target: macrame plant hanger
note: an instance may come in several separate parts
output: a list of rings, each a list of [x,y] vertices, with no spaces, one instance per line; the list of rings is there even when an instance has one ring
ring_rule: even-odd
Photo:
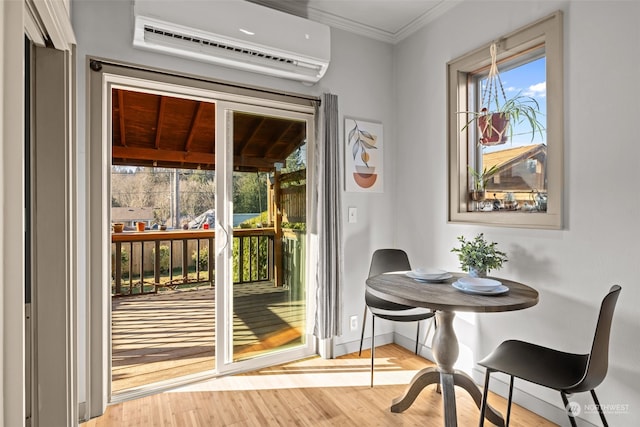
[[[499,96],[502,95],[504,101],[503,105],[506,104],[506,96],[497,66],[497,47],[496,43],[492,43],[490,47],[491,63],[486,85],[482,92],[481,105],[482,107],[481,114],[478,118],[478,129],[480,133],[480,145],[489,146],[503,144],[507,141],[507,133],[509,118],[500,113],[500,103]],[[495,103],[495,109],[493,113],[490,107],[492,99]]]

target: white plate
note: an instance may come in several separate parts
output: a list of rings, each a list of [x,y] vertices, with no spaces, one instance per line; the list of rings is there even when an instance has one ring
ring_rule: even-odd
[[[460,283],[459,280],[452,284],[453,287],[465,293],[473,294],[478,295],[498,295],[503,294],[509,291],[508,286],[500,285],[496,288],[489,290],[480,290],[469,288]]]
[[[427,279],[438,279],[445,276],[449,274],[446,270],[424,267],[419,267],[421,268],[416,268],[412,270],[414,276]]]
[[[443,275],[436,278],[429,278],[418,276],[412,271],[409,271],[405,273],[406,276],[411,278],[417,281],[427,283],[441,283],[453,277],[450,273],[446,273]]]
[[[458,279],[460,284],[469,289],[482,290],[488,291],[497,288],[503,284],[500,281],[492,279],[484,278],[466,277],[462,277]]]

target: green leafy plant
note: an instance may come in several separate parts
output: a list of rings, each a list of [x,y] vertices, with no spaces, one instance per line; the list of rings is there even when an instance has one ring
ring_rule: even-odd
[[[295,230],[305,232],[306,230],[306,223],[298,222],[283,222],[281,225],[283,229]]]
[[[206,271],[208,266],[209,260],[209,255],[208,246],[200,249],[199,254],[197,251],[193,251],[191,256],[192,260],[198,264],[198,269],[201,271]]]
[[[504,262],[507,262],[507,255],[496,248],[497,244],[496,242],[487,243],[482,232],[473,239],[467,241],[462,235],[457,238],[461,245],[459,248],[453,248],[451,252],[457,253],[463,271],[467,272],[473,269],[481,273],[501,268]]]
[[[469,172],[472,177],[474,182],[473,189],[476,191],[481,191],[486,189],[489,180],[498,170],[497,164],[488,169],[484,168],[482,172],[476,171],[473,167],[469,165],[468,168]]]
[[[160,269],[160,273],[165,273],[169,272],[170,262],[170,255],[171,251],[168,245],[162,245],[159,247]],[[156,255],[155,252],[156,251],[154,247],[152,251],[155,258]]]

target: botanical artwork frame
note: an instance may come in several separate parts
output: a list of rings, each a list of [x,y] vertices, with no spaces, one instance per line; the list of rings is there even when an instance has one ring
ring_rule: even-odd
[[[379,122],[351,117],[345,117],[344,122],[345,164],[345,191],[350,192],[365,192],[382,193],[384,189],[384,157],[383,124]]]

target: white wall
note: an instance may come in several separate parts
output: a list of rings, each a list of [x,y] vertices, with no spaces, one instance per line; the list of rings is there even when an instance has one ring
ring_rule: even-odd
[[[456,327],[461,346],[460,367],[470,372],[473,364],[506,338],[518,338],[577,352],[588,352],[600,301],[612,284],[620,284],[623,288],[613,323],[609,374],[598,390],[601,404],[629,404],[627,413],[607,415],[611,425],[636,426],[640,407],[640,369],[637,363],[640,347],[638,340],[640,290],[637,285],[640,230],[637,220],[640,207],[637,172],[640,150],[634,126],[637,122],[635,105],[640,97],[639,3],[603,1],[542,2],[538,1],[499,2],[464,2],[397,46],[394,55],[397,64],[396,183],[396,206],[394,214],[398,244],[408,250],[415,262],[459,271],[456,255],[449,252],[459,235],[472,236],[481,231],[507,251],[511,258],[499,275],[529,284],[540,292],[540,303],[532,309],[509,313],[457,316]],[[446,89],[446,62],[559,9],[564,10],[565,70],[565,227],[559,231],[532,230],[447,224]],[[558,407],[562,407],[559,393],[516,381],[517,388]],[[559,422],[568,423],[561,410],[551,411],[543,404],[541,410]],[[591,403],[587,393],[574,397],[579,404]],[[597,415],[587,414],[584,418],[600,426]],[[403,335],[410,337],[413,329],[399,329]],[[528,396],[516,393],[516,399],[522,401]],[[481,371],[472,371],[479,380]]]
[[[86,126],[86,84],[88,68],[86,59],[88,55],[211,78],[305,94],[318,95],[324,92],[336,93],[339,98],[340,125],[342,130],[344,115],[380,121],[384,124],[385,160],[385,193],[370,195],[345,192],[343,200],[345,268],[344,318],[345,332],[337,341],[338,353],[357,348],[359,331],[349,331],[348,320],[350,315],[358,314],[360,324],[364,307],[364,279],[367,275],[369,259],[373,248],[393,245],[394,237],[392,212],[395,201],[394,191],[395,183],[393,166],[394,160],[394,104],[392,58],[392,45],[357,36],[340,30],[332,30],[332,61],[326,75],[316,86],[308,87],[296,82],[274,78],[138,50],[132,49],[133,21],[131,1],[74,1],[72,8],[72,20],[78,44],[78,152],[79,194],[88,198],[86,185],[81,178],[85,176]],[[79,346],[80,370],[79,375],[81,385],[86,377],[84,342],[80,339]],[[358,207],[358,224],[346,224],[347,206]],[[86,283],[83,283],[84,271],[79,271],[79,300],[86,298]],[[85,218],[84,206],[81,198],[78,218]],[[391,333],[392,325],[381,325],[381,332]],[[82,256],[87,252],[80,246],[78,252]],[[84,307],[80,307],[80,319],[84,316]],[[82,389],[79,391],[81,402],[85,396]],[[80,223],[80,234],[85,226]],[[79,265],[83,266],[84,260],[79,260]],[[84,237],[80,235],[81,245]]]

